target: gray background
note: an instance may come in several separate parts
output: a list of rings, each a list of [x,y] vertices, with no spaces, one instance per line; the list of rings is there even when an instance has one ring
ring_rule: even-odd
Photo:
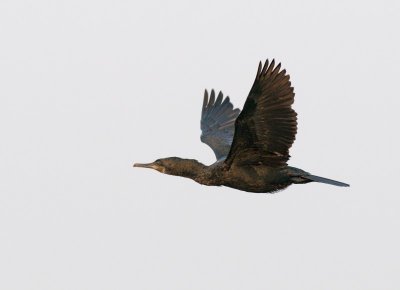
[[[223,1],[22,1],[2,0],[0,4],[0,259],[0,289],[247,289],[400,289],[399,260],[400,194],[399,190],[398,123],[400,56],[399,49],[400,5],[398,1],[251,1],[247,2]],[[348,189],[318,184],[296,185],[274,195],[252,194],[227,188],[205,187],[186,179],[162,175],[154,171],[132,168],[133,162],[148,162],[160,157],[175,156],[195,158],[207,164],[214,162],[213,152],[199,141],[199,121],[203,90],[214,88],[230,95],[235,105],[241,108],[255,76],[258,61],[275,57],[291,75],[296,94],[295,108],[299,115],[299,128],[290,163],[313,173],[351,183]]]

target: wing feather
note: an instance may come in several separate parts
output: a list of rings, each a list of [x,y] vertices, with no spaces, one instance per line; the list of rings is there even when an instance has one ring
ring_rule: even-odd
[[[218,160],[227,156],[232,142],[235,127],[235,120],[240,113],[240,109],[234,109],[229,97],[224,98],[222,92],[220,92],[215,100],[215,91],[213,89],[209,97],[207,89],[204,94],[201,118],[201,128],[202,132],[201,137],[202,142],[210,146]]]
[[[245,103],[243,110],[236,120],[235,125],[235,132],[231,148],[225,162],[230,166],[233,164],[264,164],[273,167],[284,166],[290,157],[289,153],[289,149],[293,144],[297,130],[297,114],[291,107],[294,101],[294,92],[291,84],[289,75],[286,74],[286,70],[280,71],[281,67],[280,62],[276,67],[274,59],[270,64],[267,59],[265,64],[259,63],[255,80]]]

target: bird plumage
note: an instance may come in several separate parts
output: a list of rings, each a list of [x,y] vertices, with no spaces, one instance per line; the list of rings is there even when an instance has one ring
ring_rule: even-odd
[[[240,113],[240,109],[234,109],[229,97],[223,98],[222,92],[219,92],[217,99],[215,101],[215,92],[212,90],[209,98],[207,90],[205,90],[201,115],[201,141],[206,144],[209,145],[214,152],[217,160],[224,158],[228,155],[232,142],[235,129],[235,121]]]
[[[243,164],[262,164],[273,167],[285,166],[289,157],[289,149],[294,142],[297,129],[297,114],[291,107],[294,101],[294,96],[293,87],[291,87],[290,79],[285,70],[280,71],[280,63],[275,67],[274,59],[271,63],[267,60],[263,67],[260,61],[255,80],[242,110],[236,121],[235,128],[235,133],[232,145],[226,161],[230,166],[233,162],[239,165]]]
[[[216,97],[214,89],[210,95],[205,90],[201,115],[201,141],[209,146],[213,150],[217,160],[214,164],[207,166],[193,159],[183,159],[175,157],[160,159],[148,164],[137,164],[133,166],[151,168],[166,174],[186,177],[205,185],[226,186],[250,192],[273,192],[283,189],[292,184],[300,184],[312,182],[317,182],[340,186],[349,186],[348,184],[313,175],[303,170],[286,165],[290,157],[289,150],[293,143],[297,132],[297,113],[291,108],[294,101],[294,93],[289,76],[281,67],[280,62],[276,67],[273,59],[271,63],[267,60],[263,66],[260,61],[255,80],[247,98],[242,111],[234,108],[228,97],[224,98],[221,91]]]

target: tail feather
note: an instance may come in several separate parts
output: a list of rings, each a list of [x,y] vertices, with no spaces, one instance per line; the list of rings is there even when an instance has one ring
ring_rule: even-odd
[[[311,181],[322,183],[330,184],[332,185],[344,187],[348,187],[351,185],[341,182],[326,178],[318,176],[312,175],[305,175],[307,176],[303,176]]]

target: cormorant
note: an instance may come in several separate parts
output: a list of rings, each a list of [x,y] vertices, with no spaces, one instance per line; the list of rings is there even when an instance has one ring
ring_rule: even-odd
[[[177,157],[163,158],[147,164],[135,163],[134,167],[152,168],[162,173],[190,178],[203,185],[216,186],[225,186],[249,192],[269,193],[284,189],[292,184],[300,184],[312,182],[319,182],[339,186],[350,186],[345,183],[313,175],[300,169],[286,165],[290,157],[289,150],[294,141],[297,130],[297,114],[291,107],[294,101],[294,93],[287,70],[281,70],[281,64],[275,65],[275,59],[270,64],[267,59],[264,65],[260,61],[255,80],[242,110],[234,109],[229,97],[224,98],[221,91],[217,97],[213,89],[209,97],[207,90],[205,91],[201,116],[201,141],[211,147],[215,154],[217,161],[208,167],[194,159],[182,159]]]

